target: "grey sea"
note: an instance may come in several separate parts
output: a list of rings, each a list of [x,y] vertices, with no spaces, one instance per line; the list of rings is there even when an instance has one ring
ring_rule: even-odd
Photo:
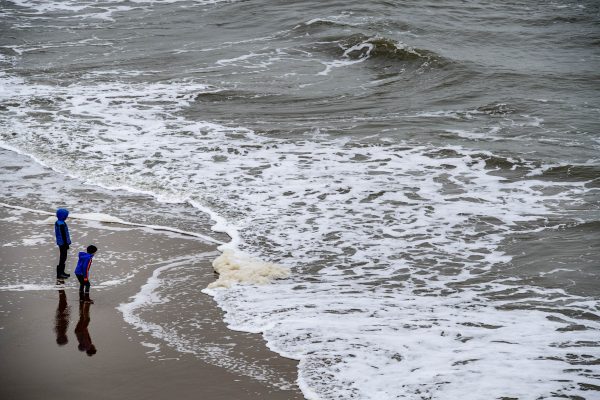
[[[240,268],[239,283],[208,288],[190,286],[184,279],[158,281],[141,291],[154,300],[135,304],[147,308],[144,318],[124,311],[123,318],[137,329],[149,331],[180,352],[207,354],[200,329],[178,328],[189,307],[169,307],[168,341],[158,333],[151,309],[172,293],[209,294],[225,312],[225,321],[232,330],[261,333],[271,351],[299,361],[296,383],[247,367],[241,372],[283,389],[297,384],[306,399],[598,399],[600,390],[600,4],[596,1],[549,0],[515,1],[290,1],[0,0],[0,203],[51,212],[58,206],[58,193],[68,192],[71,208],[93,219],[149,225],[196,234],[200,239],[224,244],[219,249]],[[251,277],[267,261],[289,270],[289,277],[259,284]],[[225,347],[205,359],[227,369],[240,364],[233,349]],[[3,269],[1,290],[23,290],[24,271]],[[114,196],[113,201],[95,201],[84,185]],[[189,265],[183,262],[171,269],[184,277]],[[32,285],[52,285],[51,275]],[[154,198],[152,207],[138,195]]]

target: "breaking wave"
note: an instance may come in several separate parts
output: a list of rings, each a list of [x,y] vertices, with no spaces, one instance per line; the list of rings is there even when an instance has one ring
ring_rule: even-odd
[[[338,41],[344,50],[344,56],[353,59],[358,59],[368,57],[376,60],[381,59],[400,62],[411,62],[428,63],[429,65],[442,66],[446,65],[448,61],[433,52],[427,50],[415,48],[387,38],[379,37],[368,37],[362,34],[356,34]]]

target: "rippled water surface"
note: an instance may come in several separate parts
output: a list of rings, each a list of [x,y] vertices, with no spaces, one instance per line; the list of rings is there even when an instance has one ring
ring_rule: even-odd
[[[209,213],[232,238],[229,248],[291,268],[291,278],[263,286],[241,286],[211,292],[234,329],[263,333],[271,350],[300,361],[298,385],[308,399],[595,398],[600,390],[600,286],[599,135],[600,8],[595,1],[462,2],[408,1],[335,2],[235,1],[58,1],[0,0],[0,139],[2,162],[3,202],[52,210],[54,197],[39,172],[27,175],[23,166],[11,159],[11,152],[19,152],[75,181],[153,196],[165,204],[154,209],[99,203],[97,211],[135,222],[168,225],[207,234],[206,218],[190,208]]]

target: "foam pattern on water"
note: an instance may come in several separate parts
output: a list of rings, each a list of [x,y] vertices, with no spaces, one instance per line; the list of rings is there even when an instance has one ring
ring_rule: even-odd
[[[357,140],[312,134],[291,140],[264,137],[246,128],[188,119],[182,114],[199,93],[218,90],[193,81],[135,84],[115,81],[60,88],[30,83],[3,76],[1,94],[12,119],[2,126],[1,145],[36,157],[51,167],[95,184],[151,193],[161,200],[188,202],[212,211],[235,240],[228,247],[291,268],[291,278],[263,286],[236,286],[229,290],[207,290],[227,312],[226,320],[233,329],[263,333],[271,349],[300,361],[299,383],[307,398],[334,399],[453,398],[485,399],[502,397],[549,398],[564,395],[586,396],[586,389],[598,383],[598,304],[595,300],[515,282],[501,271],[510,266],[511,257],[503,252],[502,245],[511,234],[540,231],[556,225],[552,218],[567,212],[568,207],[590,189],[582,182],[554,182],[529,175],[540,165],[526,160],[501,158],[489,152],[373,139]],[[32,105],[42,101],[49,105],[41,112]],[[499,159],[510,168],[489,166]]]
[[[208,288],[216,288],[221,287],[228,288],[237,283],[248,284],[268,284],[273,280],[287,278],[290,274],[288,270],[276,264],[262,261],[246,256],[239,252],[228,249],[215,259],[212,264],[215,271],[219,276],[218,280],[208,285]]]
[[[191,354],[209,363],[243,375],[251,377],[268,385],[285,390],[293,389],[294,385],[290,378],[279,372],[263,360],[265,354],[258,352],[259,359],[252,353],[254,346],[260,348],[255,337],[243,337],[243,345],[238,345],[232,337],[222,335],[224,328],[220,326],[217,315],[208,314],[210,309],[199,307],[197,286],[205,272],[199,271],[198,263],[205,263],[215,256],[213,252],[165,260],[153,266],[155,268],[152,275],[136,294],[126,303],[121,304],[118,308],[123,314],[125,320],[141,332],[148,334],[155,340],[161,341],[183,354]],[[159,352],[160,344],[146,342],[145,346],[154,348],[153,352]],[[160,317],[167,313],[171,318]]]
[[[66,13],[73,17],[80,18],[112,19],[112,14],[116,12],[130,11],[136,8],[157,6],[174,3],[182,3],[190,6],[207,5],[235,1],[233,0],[138,0],[94,1],[78,0],[56,1],[32,0],[8,0],[12,3],[36,14],[61,13]]]
[[[576,393],[586,397],[579,384],[594,385],[599,374],[594,366],[598,321],[586,321],[582,330],[566,331],[569,326],[582,322],[575,317],[556,316],[545,312],[526,310],[501,311],[473,293],[459,293],[448,296],[415,296],[403,291],[365,290],[359,285],[318,282],[303,289],[294,284],[280,284],[263,288],[256,294],[240,288],[215,295],[229,312],[227,320],[234,329],[263,331],[270,347],[284,355],[301,359],[299,382],[304,393],[310,398],[342,399],[353,398],[391,399],[403,394],[411,398],[466,398],[479,399],[502,396],[521,398],[551,397],[551,393]],[[583,301],[566,309],[577,314],[581,308],[594,310],[595,302]],[[568,382],[567,368],[575,375]],[[573,364],[572,369],[567,367],[566,360]],[[591,346],[584,350],[578,346]]]

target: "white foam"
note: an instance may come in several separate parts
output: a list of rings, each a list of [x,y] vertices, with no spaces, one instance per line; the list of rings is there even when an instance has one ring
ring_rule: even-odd
[[[129,281],[135,277],[135,274],[128,274],[128,275],[124,277],[119,279],[115,279],[101,282],[99,285],[95,285],[95,287],[105,288],[107,287],[120,285],[128,281]]]
[[[227,288],[234,284],[240,283],[243,284],[266,284],[275,279],[287,278],[289,275],[289,270],[274,263],[266,262],[251,257],[243,253],[230,250],[225,250],[219,257],[214,260],[212,264],[215,270],[219,275],[219,279],[208,286],[209,289],[220,288]]]
[[[22,238],[22,245],[25,246],[36,246],[42,244],[44,244],[48,242],[48,237],[44,236],[38,236],[34,237]]]
[[[317,75],[326,76],[334,69],[339,68],[345,67],[356,64],[361,63],[365,61],[369,58],[369,54],[374,45],[365,43],[356,45],[344,51],[343,56],[345,58],[331,61],[320,61],[325,67],[325,69],[317,73]],[[353,50],[357,50],[364,46],[369,48],[368,54],[362,57],[356,59],[352,59],[348,57],[349,52]]]
[[[58,284],[49,284],[37,283],[33,284],[25,283],[18,283],[7,285],[0,285],[0,291],[47,291],[60,290],[74,286],[68,282]],[[130,274],[122,278],[105,281],[98,283],[94,283],[94,289],[97,290],[120,285],[132,279],[136,275]]]
[[[483,114],[482,112],[475,110],[462,111],[456,110],[440,110],[436,111],[421,112],[416,114],[415,117],[440,118],[450,118],[459,120],[462,119],[472,119],[474,115]]]
[[[65,285],[61,284],[13,284],[11,285],[0,285],[0,291],[41,291],[56,290],[60,290],[65,289]]]
[[[271,260],[292,272],[288,278],[265,285],[232,285],[228,290],[208,290],[225,310],[228,324],[234,329],[263,333],[271,349],[300,361],[299,383],[308,397],[387,399],[399,394],[409,397],[451,398],[548,397],[552,393],[586,396],[576,383],[588,383],[599,368],[586,365],[590,373],[575,370],[568,357],[587,357],[595,350],[575,343],[594,339],[600,329],[596,321],[585,320],[586,330],[564,330],[560,312],[598,313],[589,300],[541,288],[525,288],[513,305],[539,304],[539,311],[501,311],[512,304],[497,299],[500,293],[517,290],[509,280],[495,282],[492,272],[511,260],[501,245],[515,233],[536,232],[587,190],[582,182],[551,182],[530,176],[522,180],[508,180],[490,172],[484,160],[495,155],[454,146],[438,147],[405,143],[341,140],[321,134],[288,140],[262,137],[247,129],[185,119],[181,113],[206,86],[191,82],[172,82],[160,84],[97,83],[64,88],[10,81],[1,95],[14,101],[8,110],[16,136],[0,133],[0,145],[28,154],[59,171],[100,186],[150,194],[164,201],[186,202],[211,214],[218,231],[227,232],[233,240],[219,249],[241,251],[259,260]],[[176,338],[157,325],[148,325],[133,311],[152,306],[158,278],[122,309],[125,319],[156,337],[177,343]],[[37,120],[25,101],[32,98],[52,99],[61,111]]]
[[[195,355],[207,362],[252,378],[281,389],[290,389],[291,385],[268,367],[259,364],[252,360],[248,362],[236,356],[231,350],[236,345],[226,345],[214,343],[208,343],[204,340],[197,340],[193,337],[186,337],[178,333],[176,316],[172,321],[176,326],[164,325],[152,322],[148,317],[148,311],[152,311],[156,307],[167,304],[172,301],[173,294],[162,295],[161,288],[168,287],[168,283],[174,281],[169,277],[177,274],[179,269],[183,275],[189,277],[190,272],[185,270],[188,265],[201,261],[207,261],[206,258],[214,256],[213,252],[167,260],[156,265],[152,275],[136,294],[130,298],[130,302],[121,304],[116,308],[123,313],[124,319],[139,331],[146,333],[182,353]],[[196,313],[190,313],[189,317],[195,319],[191,321],[187,320],[184,322],[199,328],[203,325],[201,321],[196,321]],[[158,346],[154,350],[159,351]]]
[[[525,398],[529,395],[543,396],[557,390],[557,381],[566,379],[564,359],[578,341],[596,341],[598,323],[589,323],[593,330],[564,333],[556,330],[565,327],[563,323],[548,321],[546,312],[527,311],[501,311],[473,302],[474,298],[459,294],[448,297],[426,297],[394,295],[390,293],[369,293],[368,297],[359,288],[349,284],[345,291],[354,293],[333,292],[327,285],[319,284],[311,291],[312,299],[296,297],[292,283],[273,291],[268,287],[257,296],[237,290],[233,293],[219,292],[217,298],[225,304],[235,305],[226,316],[233,329],[263,332],[270,348],[288,357],[300,359],[300,386],[307,397],[332,399],[339,398],[393,399],[400,393],[410,397],[425,393],[433,399],[461,398],[480,399],[502,396]],[[568,392],[586,396],[576,385],[568,384]],[[277,314],[270,314],[274,294],[279,307]],[[577,382],[593,384],[594,378],[577,377]],[[566,341],[574,345],[561,348],[558,344]],[[540,371],[523,375],[517,371]],[[288,296],[275,295],[287,290]],[[232,300],[242,294],[243,299]],[[336,378],[325,378],[332,373]]]
[[[160,344],[156,343],[152,343],[141,341],[140,343],[141,345],[150,349],[147,353],[148,354],[156,353],[160,352]]]
[[[493,141],[498,140],[502,140],[504,139],[496,134],[500,132],[501,128],[497,126],[489,128],[486,132],[478,131],[472,131],[456,129],[448,129],[444,131],[451,133],[463,138],[481,140],[489,140]]]
[[[100,3],[94,0],[71,0],[61,1],[39,0],[8,0],[19,6],[23,7],[40,15],[58,12],[67,13],[69,16],[77,18],[91,18],[113,20],[112,13],[127,11],[135,9],[128,3],[135,3],[137,8],[141,7],[150,8],[163,4],[182,3],[187,3],[191,2],[196,5],[212,5],[224,2],[233,2],[236,0],[114,0]],[[84,13],[81,12],[88,11]]]

